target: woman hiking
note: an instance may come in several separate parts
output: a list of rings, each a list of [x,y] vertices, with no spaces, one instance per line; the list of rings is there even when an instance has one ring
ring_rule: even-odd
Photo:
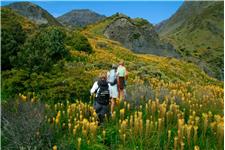
[[[101,124],[102,124],[105,116],[109,114],[109,101],[111,96],[110,95],[110,90],[109,86],[110,86],[107,81],[106,72],[101,72],[99,76],[99,80],[94,83],[90,91],[90,92],[92,96],[95,92],[96,96],[95,94],[94,108],[98,116],[99,122]]]
[[[119,99],[121,100],[125,100],[125,94],[124,96],[125,86],[125,81],[127,77],[128,73],[124,65],[124,61],[121,60],[117,69],[117,79],[118,83]]]
[[[117,74],[116,70],[117,72],[117,66],[114,64],[113,64],[111,69],[107,74],[107,81],[110,85],[110,90],[111,94],[110,92],[111,98],[111,114],[113,114],[114,109],[116,100],[118,97],[118,92],[117,81],[117,77],[116,72]]]

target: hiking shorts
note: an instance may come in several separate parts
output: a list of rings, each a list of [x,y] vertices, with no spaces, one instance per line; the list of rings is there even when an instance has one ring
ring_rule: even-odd
[[[96,100],[94,103],[94,108],[98,116],[106,116],[104,115],[109,113],[109,105],[105,105],[99,104]]]
[[[123,77],[119,77],[119,79],[118,88],[121,90],[125,89],[124,88],[124,84],[125,78]]]

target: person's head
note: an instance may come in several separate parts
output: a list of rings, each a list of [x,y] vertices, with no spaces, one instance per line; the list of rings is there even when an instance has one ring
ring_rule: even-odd
[[[112,65],[112,69],[117,69],[117,65],[113,64]]]
[[[124,65],[124,61],[122,59],[119,63],[119,65],[125,66]]]
[[[106,80],[107,78],[107,73],[104,71],[102,71],[99,75],[99,79],[102,80]]]

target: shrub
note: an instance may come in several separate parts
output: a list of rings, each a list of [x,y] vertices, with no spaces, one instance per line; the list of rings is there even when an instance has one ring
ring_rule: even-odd
[[[21,100],[17,99],[18,100],[11,100],[8,102],[3,104],[2,107],[2,114],[1,123],[2,121],[1,130],[2,148],[5,149],[47,149],[50,144],[51,138],[52,138],[50,128],[48,127],[49,125],[45,123],[45,115],[44,113],[45,109],[44,105],[38,102],[34,103],[33,104],[30,100],[25,102]]]
[[[65,32],[61,29],[56,27],[51,27],[47,28],[44,28],[37,32],[28,39],[25,43],[22,50],[18,55],[18,61],[16,65],[17,67],[21,67],[25,69],[27,69],[31,72],[32,71],[36,72],[40,71],[44,71],[44,72],[48,71],[52,68],[53,64],[57,63],[58,61],[68,57],[69,53],[64,44],[64,40],[66,36]]]
[[[9,70],[2,72],[2,78],[1,89],[2,87],[1,94],[3,95],[2,99],[3,101],[8,99],[14,97],[14,95],[25,92],[27,88],[25,84],[27,84],[28,78],[29,80],[29,75],[27,71],[22,70],[18,70],[12,69],[13,70]]]
[[[81,64],[78,63],[74,64],[66,64],[63,69],[59,64],[54,65],[50,72],[42,72],[38,73],[34,72],[30,73],[24,70],[15,70],[15,69],[8,71],[3,72],[2,77],[2,90],[1,92],[4,97],[1,98],[6,101],[10,98],[15,96],[17,94],[21,93],[26,94],[30,92],[35,92],[38,98],[39,98],[43,101],[47,102],[52,103],[62,102],[67,100],[74,101],[78,99],[81,99],[85,101],[89,100],[90,93],[90,89],[93,83],[92,78],[93,80],[93,75],[85,71],[85,66]]]
[[[88,43],[88,39],[85,36],[78,32],[72,32],[74,33],[70,33],[67,38],[66,43],[67,45],[72,47],[74,50],[87,52],[90,53],[92,52],[92,48],[89,42]]]
[[[17,56],[17,52],[21,51],[20,50],[20,46],[24,43],[26,36],[26,35],[21,26],[17,21],[13,20],[5,22],[2,24],[1,33],[1,55],[2,53],[1,60],[1,64],[2,70],[11,69],[12,67],[12,63],[16,56]],[[4,22],[4,19],[3,20]]]

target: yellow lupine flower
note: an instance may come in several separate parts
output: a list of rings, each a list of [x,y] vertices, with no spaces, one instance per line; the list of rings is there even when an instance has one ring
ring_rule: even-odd
[[[195,150],[200,150],[199,146],[195,146],[194,149]]]
[[[78,141],[78,148],[76,149],[80,150],[81,144],[81,138],[79,136]]]
[[[123,108],[124,109],[120,109],[120,118],[123,119],[124,117],[125,109]]]
[[[53,147],[53,150],[57,150],[57,146],[55,144]]]

